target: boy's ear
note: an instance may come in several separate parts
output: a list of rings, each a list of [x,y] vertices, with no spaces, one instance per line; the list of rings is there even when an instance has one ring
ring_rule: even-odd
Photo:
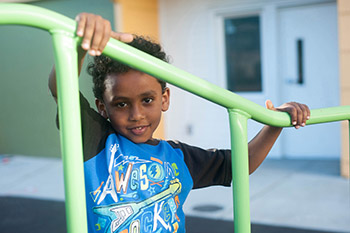
[[[105,105],[106,104],[102,103],[104,102],[96,98],[95,100],[95,104],[99,113],[100,113],[100,115],[106,119],[108,119],[108,116]]]
[[[166,87],[162,94],[162,111],[164,112],[168,110],[169,109],[170,101],[170,89]]]

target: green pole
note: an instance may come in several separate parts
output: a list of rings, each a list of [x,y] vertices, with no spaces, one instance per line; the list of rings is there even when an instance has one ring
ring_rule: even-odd
[[[250,116],[246,113],[240,110],[234,109],[229,109],[229,117],[231,137],[232,170],[233,190],[234,224],[234,232],[239,233],[251,233],[250,214],[250,210],[249,179],[249,169],[248,150],[247,127],[247,121]]]
[[[57,79],[57,88],[59,116],[60,133],[62,157],[64,172],[65,198],[67,229],[67,233],[87,233],[87,219],[86,208],[85,189],[82,144],[79,93],[77,55],[77,43],[72,34],[62,31],[51,31],[53,38]]]

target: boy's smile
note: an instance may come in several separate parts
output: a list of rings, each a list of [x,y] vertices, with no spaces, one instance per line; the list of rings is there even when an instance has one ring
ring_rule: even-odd
[[[111,74],[106,77],[105,83],[105,91],[103,97],[103,102],[99,100],[96,100],[96,105],[101,115],[110,120],[111,123],[114,129],[119,133],[135,143],[144,143],[151,139],[154,132],[158,126],[161,118],[162,111],[166,111],[169,106],[169,90],[167,87],[163,92],[161,86],[157,79],[147,74],[135,70],[131,70],[122,74]]]

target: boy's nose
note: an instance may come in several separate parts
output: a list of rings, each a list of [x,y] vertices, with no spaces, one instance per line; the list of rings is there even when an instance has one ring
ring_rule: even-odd
[[[129,120],[134,121],[138,121],[144,118],[144,116],[143,112],[142,107],[138,106],[133,106],[131,109],[129,116]]]

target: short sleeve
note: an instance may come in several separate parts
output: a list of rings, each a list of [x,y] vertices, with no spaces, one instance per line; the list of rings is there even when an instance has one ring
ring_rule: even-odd
[[[208,149],[208,150],[193,146],[188,145],[177,141],[169,141],[167,142],[175,148],[181,149],[184,155],[184,159],[187,166],[191,174],[194,184],[193,188],[201,188],[216,185],[230,186],[232,179],[231,156],[231,150]]]
[[[110,134],[115,133],[109,121],[102,117],[98,112],[91,108],[89,103],[81,93],[80,95],[81,119],[82,127],[83,145],[84,161],[88,160],[99,153],[104,148],[106,139]]]

